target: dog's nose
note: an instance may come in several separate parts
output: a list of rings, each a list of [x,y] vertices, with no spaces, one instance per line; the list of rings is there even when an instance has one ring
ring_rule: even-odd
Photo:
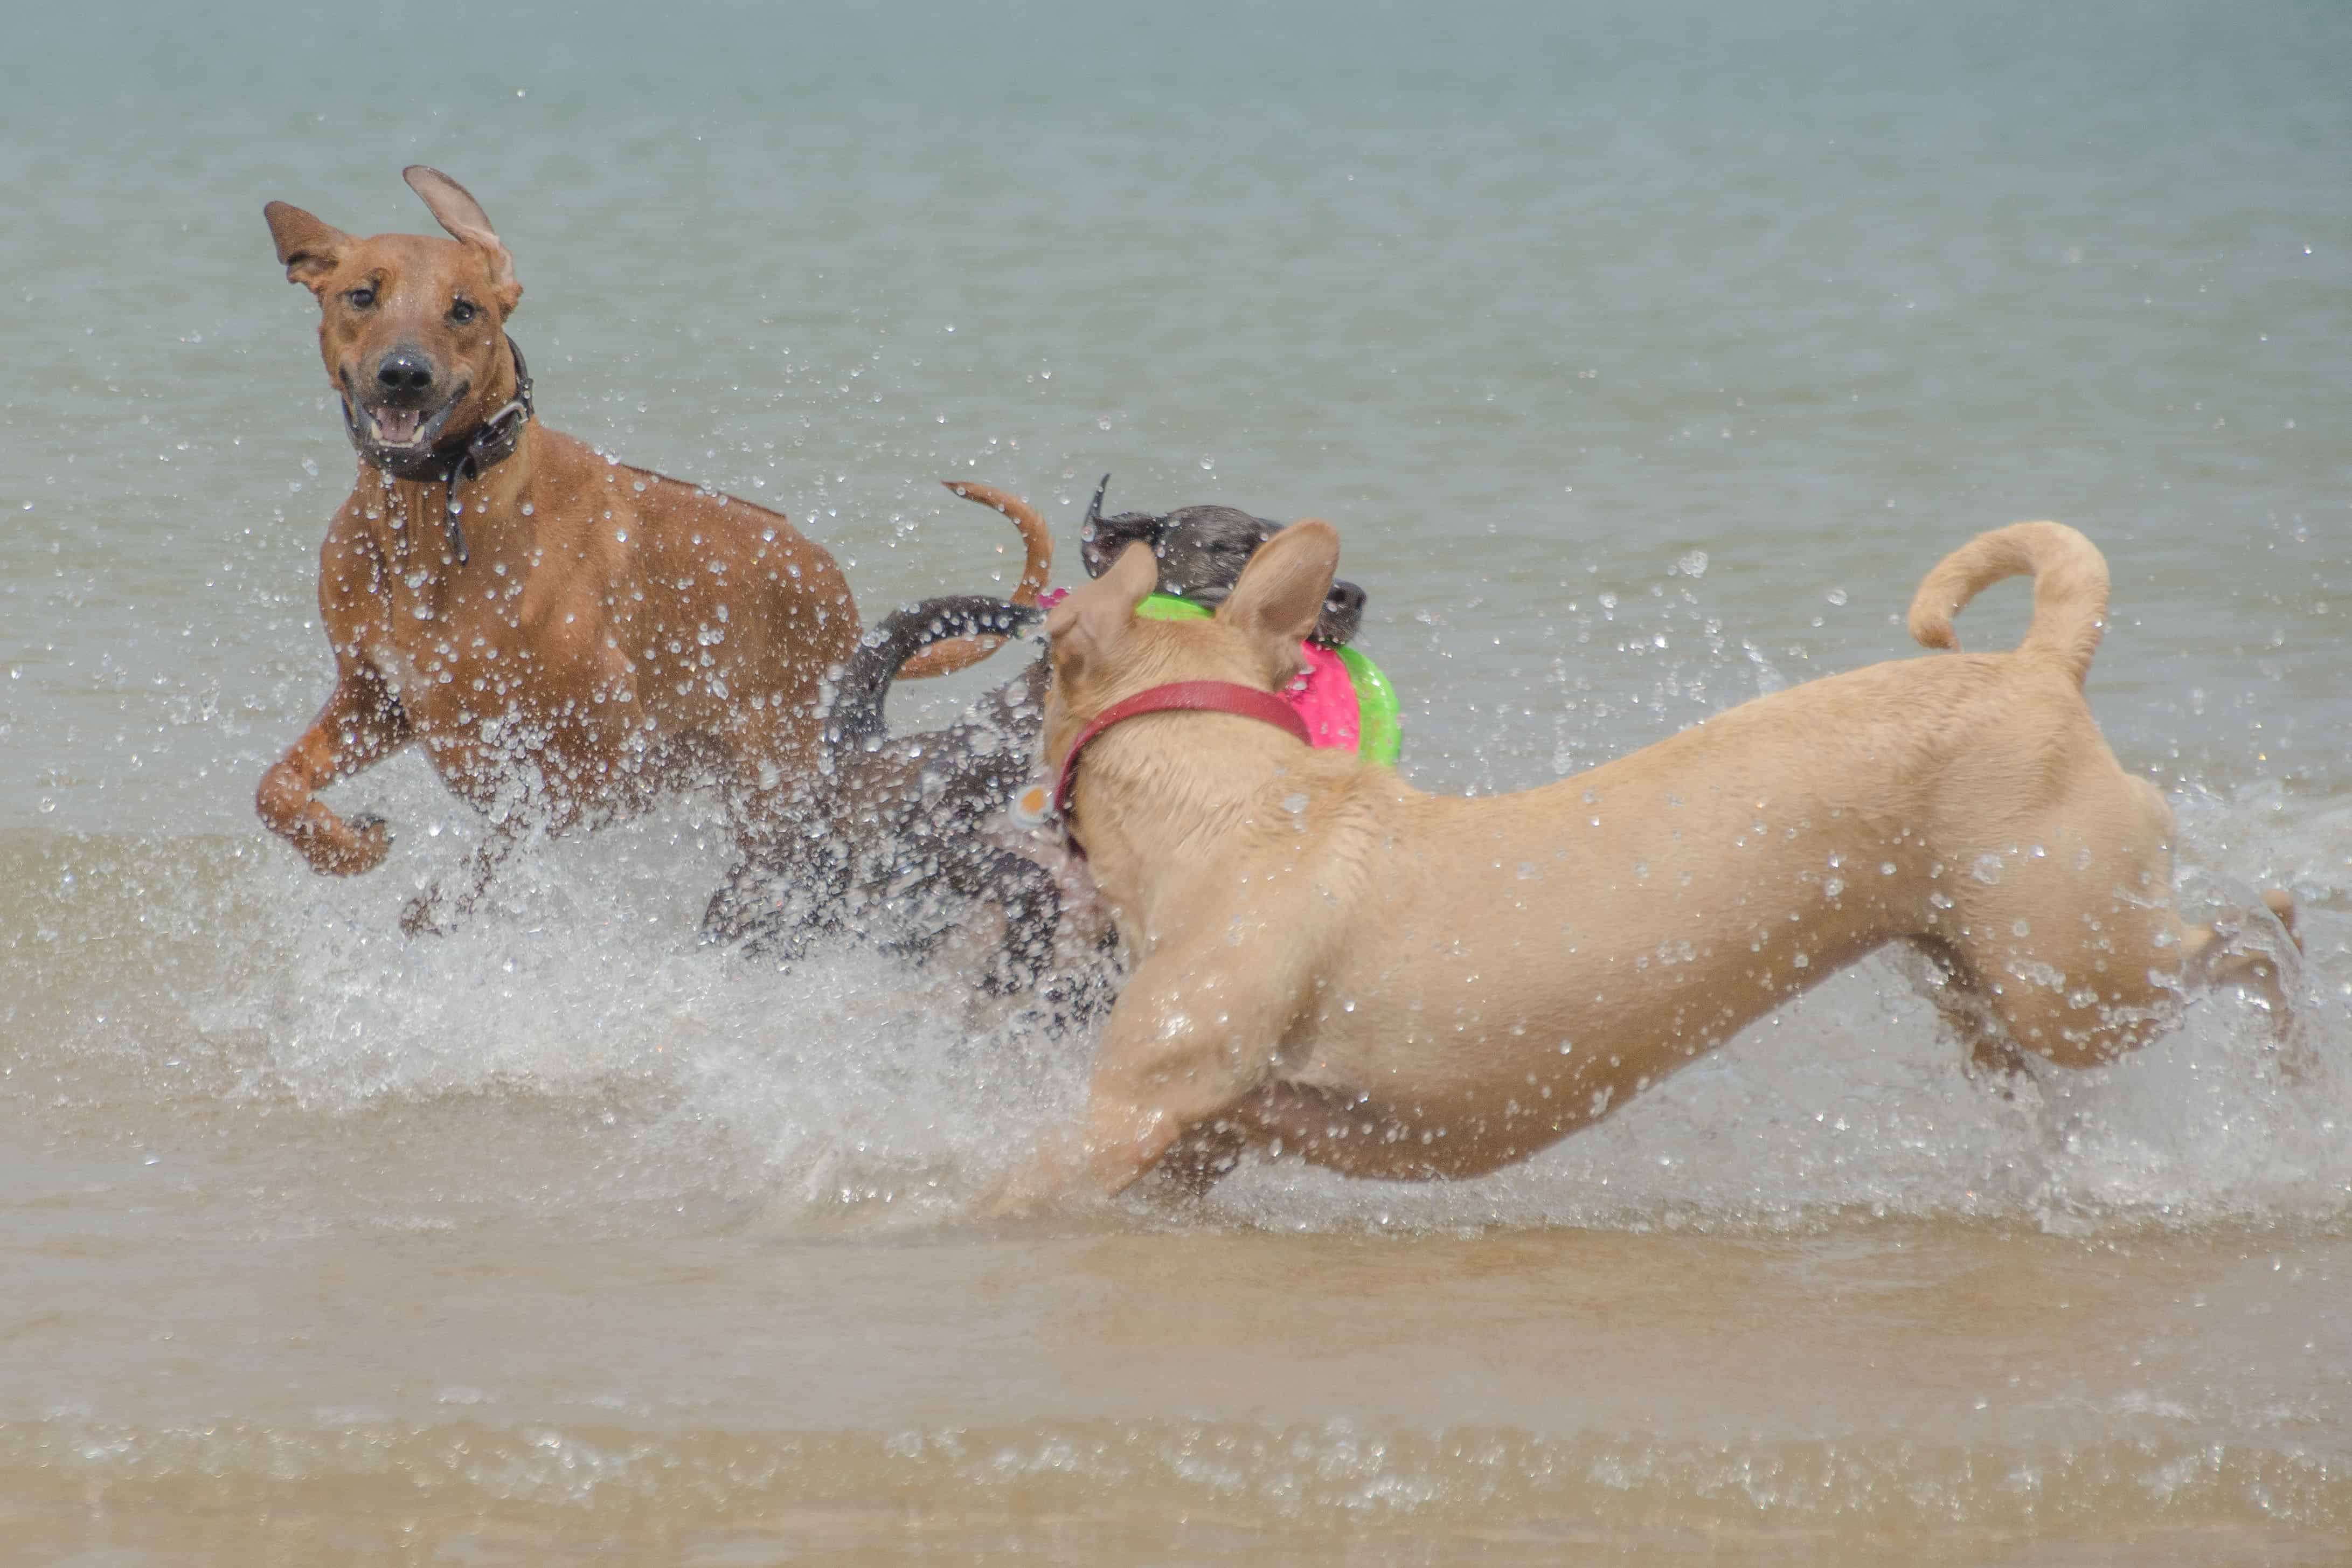
[[[1340,616],[1352,616],[1360,614],[1368,597],[1362,588],[1349,582],[1335,580],[1325,602],[1326,612]]]
[[[422,354],[413,350],[397,349],[384,355],[375,374],[380,386],[387,395],[415,396],[430,389],[435,378],[433,367]]]

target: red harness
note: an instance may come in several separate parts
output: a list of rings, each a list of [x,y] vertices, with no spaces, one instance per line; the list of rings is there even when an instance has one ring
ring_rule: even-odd
[[[1171,683],[1148,689],[1108,707],[1085,727],[1065,757],[1054,796],[1055,810],[1066,821],[1069,820],[1079,759],[1089,744],[1106,731],[1128,720],[1155,712],[1180,711],[1222,712],[1256,720],[1281,729],[1310,747],[1314,742],[1305,721],[1292,705],[1276,694],[1234,682],[1202,679]]]

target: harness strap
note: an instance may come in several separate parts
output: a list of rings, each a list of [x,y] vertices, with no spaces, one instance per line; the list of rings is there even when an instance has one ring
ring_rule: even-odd
[[[1281,729],[1309,747],[1313,740],[1305,721],[1293,707],[1277,695],[1234,682],[1202,679],[1163,684],[1131,695],[1100,712],[1085,727],[1065,757],[1053,799],[1055,811],[1066,821],[1070,818],[1079,761],[1089,744],[1106,731],[1128,720],[1151,713],[1173,711],[1221,712],[1253,719]]]

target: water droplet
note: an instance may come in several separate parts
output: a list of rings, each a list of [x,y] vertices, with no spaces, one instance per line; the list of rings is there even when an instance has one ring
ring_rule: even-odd
[[[1677,567],[1685,575],[1696,578],[1703,576],[1707,568],[1709,558],[1707,552],[1702,550],[1693,550],[1681,556],[1676,563]]]
[[[1832,587],[1825,595],[1826,601],[1833,605],[1842,606],[1848,603],[1848,593],[1842,587]]]

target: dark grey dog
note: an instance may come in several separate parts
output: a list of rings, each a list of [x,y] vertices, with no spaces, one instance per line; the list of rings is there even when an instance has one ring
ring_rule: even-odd
[[[982,978],[986,989],[1003,994],[1032,990],[1046,979],[1063,906],[1055,877],[1004,824],[1004,812],[1032,779],[1047,669],[1042,658],[943,730],[897,738],[887,734],[884,704],[900,666],[935,641],[972,635],[1012,636],[1043,619],[1043,610],[980,595],[932,598],[894,612],[866,630],[851,659],[836,672],[817,766],[796,807],[794,833],[765,862],[739,869],[705,914],[706,937],[744,942],[761,954],[790,960],[826,935],[856,933],[905,956],[923,958],[970,921],[982,900],[1000,906],[1006,924],[1003,943]]]
[[[1098,578],[1130,543],[1142,542],[1151,546],[1159,570],[1158,592],[1214,608],[1223,602],[1250,556],[1285,525],[1225,506],[1203,505],[1182,508],[1164,514],[1129,512],[1104,517],[1100,510],[1110,476],[1106,474],[1090,504],[1081,539],[1082,560],[1089,577]],[[1335,581],[1312,636],[1314,641],[1334,648],[1350,642],[1359,629],[1366,598],[1363,589],[1347,581]]]
[[[1043,990],[1082,1013],[1108,999],[1097,963],[1089,974],[1063,973],[1056,953],[1086,952],[1110,940],[1108,921],[1095,921],[1073,942],[1062,885],[1032,830],[1013,820],[1011,808],[1039,774],[1037,753],[1049,666],[1042,656],[945,730],[891,737],[883,710],[899,667],[931,643],[972,635],[1013,635],[1044,617],[1040,610],[979,595],[929,599],[894,612],[872,627],[838,674],[824,731],[824,749],[793,837],[772,863],[742,869],[711,902],[705,934],[789,960],[825,935],[856,933],[909,957],[928,957],[992,904],[1003,913],[1003,937],[981,978],[987,990],[1010,994]],[[1160,563],[1158,590],[1213,608],[1223,602],[1250,556],[1283,525],[1226,506],[1192,506],[1164,514],[1101,514],[1108,474],[1090,502],[1082,536],[1082,561],[1097,578],[1129,543],[1149,543]],[[1335,581],[1312,637],[1320,644],[1344,646],[1359,629],[1367,596],[1357,584]]]

